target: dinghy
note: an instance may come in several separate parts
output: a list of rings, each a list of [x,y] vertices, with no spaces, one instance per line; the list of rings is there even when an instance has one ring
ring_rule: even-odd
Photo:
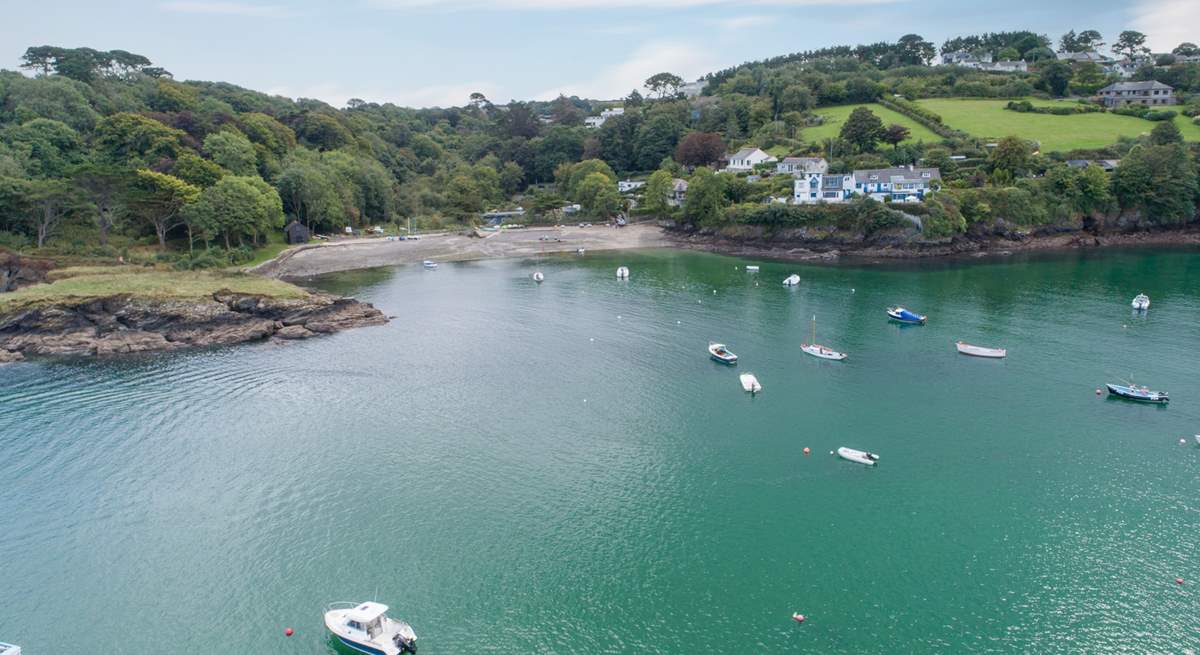
[[[325,627],[336,639],[347,647],[359,652],[380,655],[400,655],[406,653],[415,654],[417,637],[411,626],[407,623],[387,616],[388,606],[375,602],[337,603],[331,605],[324,614]]]
[[[756,265],[746,265],[745,268],[746,272],[756,273],[760,271],[760,267]]]
[[[824,346],[815,343],[815,330],[816,318],[814,314],[812,321],[812,343],[802,343],[801,347],[802,351],[813,356],[824,359],[838,361],[845,360],[849,355],[836,351]]]
[[[1005,358],[1007,353],[1006,349],[998,348],[990,348],[971,345],[961,341],[957,341],[956,346],[959,353],[976,357],[991,358]]]
[[[1123,398],[1142,402],[1161,403],[1165,403],[1169,402],[1169,396],[1167,392],[1153,391],[1144,386],[1140,387],[1132,383],[1127,385],[1110,384],[1106,384],[1109,394]]]
[[[431,260],[425,260],[421,263],[425,269],[431,269],[429,270],[435,269],[439,266],[437,263]]]
[[[534,282],[541,284],[544,280],[544,274],[540,271],[535,271],[531,276]]]
[[[615,270],[617,279],[628,279],[630,275],[629,268],[622,266]]]
[[[762,386],[754,375],[750,373],[743,373],[739,377],[742,387],[745,391],[755,394],[762,390]]]
[[[870,452],[853,449],[846,447],[840,447],[837,451],[838,455],[843,459],[871,466],[874,466],[879,458],[879,456]]]
[[[716,361],[728,365],[735,365],[737,362],[737,355],[728,350],[724,344],[710,342],[708,349],[711,358]]]
[[[1142,311],[1147,310],[1150,305],[1150,300],[1148,296],[1144,294],[1139,294],[1132,300],[1131,305],[1135,310]]]
[[[792,274],[783,280],[783,284],[786,286],[797,286],[800,282],[800,278],[798,274]]]
[[[925,324],[927,316],[919,315],[910,311],[903,307],[898,306],[886,309],[887,314],[892,320],[904,323],[915,324]]]

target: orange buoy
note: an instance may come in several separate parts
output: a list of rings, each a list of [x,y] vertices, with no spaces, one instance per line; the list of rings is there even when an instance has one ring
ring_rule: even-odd
[[[285,629],[284,634],[289,637],[293,635],[295,631],[291,628],[289,627]]]

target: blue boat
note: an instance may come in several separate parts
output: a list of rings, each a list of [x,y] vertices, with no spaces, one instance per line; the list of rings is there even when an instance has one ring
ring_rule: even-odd
[[[893,320],[904,323],[915,324],[925,324],[927,316],[919,315],[908,310],[906,308],[897,306],[889,308],[886,310],[889,317]]]
[[[1114,396],[1142,402],[1161,403],[1165,403],[1169,402],[1169,396],[1167,392],[1153,391],[1145,387],[1139,387],[1135,385],[1128,385],[1106,384],[1109,394]]]

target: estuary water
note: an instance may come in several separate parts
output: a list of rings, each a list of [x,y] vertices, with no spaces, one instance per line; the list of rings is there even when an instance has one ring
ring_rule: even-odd
[[[314,280],[313,285],[370,301],[395,318],[388,324],[306,341],[96,361],[39,361],[0,368],[0,640],[22,644],[27,655],[249,653],[330,654],[320,612],[328,602],[378,599],[415,627],[422,653],[1200,653],[1200,446],[1200,254],[1190,252],[1081,253],[986,262],[922,262],[898,266],[802,266],[670,251],[642,251],[360,271]],[[1170,407],[1145,406],[1095,395],[1098,386],[1129,377],[1172,394]],[[821,361],[800,352],[815,313],[818,341],[851,355],[844,363]],[[955,340],[1009,349],[1007,360],[980,360],[955,353]],[[930,317],[925,327],[890,324],[883,309],[898,302]],[[878,452],[881,463],[872,469],[829,456],[840,445]],[[732,370],[707,359],[711,340],[726,342],[742,361]],[[738,372],[754,372],[765,388],[756,398],[740,390]],[[1153,298],[1147,315],[1132,315],[1129,300],[1141,291]],[[803,279],[796,289],[779,284],[792,271]],[[615,280],[618,265],[630,266],[631,280]],[[536,266],[547,276],[539,287],[529,277]]]

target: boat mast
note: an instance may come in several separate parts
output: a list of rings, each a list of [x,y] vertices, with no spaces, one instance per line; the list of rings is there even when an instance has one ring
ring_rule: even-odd
[[[812,322],[812,344],[815,345],[815,333],[816,317],[817,316],[813,315]]]

